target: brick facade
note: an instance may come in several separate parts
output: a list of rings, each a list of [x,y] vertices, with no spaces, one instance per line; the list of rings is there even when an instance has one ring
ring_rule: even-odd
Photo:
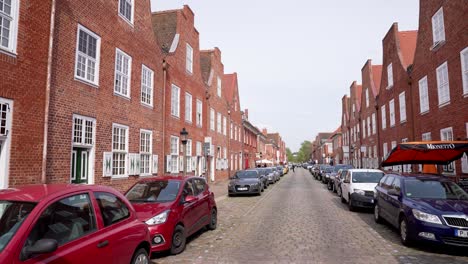
[[[361,167],[361,151],[360,128],[360,117],[359,113],[361,104],[362,85],[358,85],[355,80],[350,87],[350,98],[349,102],[350,110],[350,116],[348,122],[349,137],[350,141],[349,150],[350,156],[349,158],[354,167],[359,168]]]
[[[341,113],[341,121],[342,145],[343,158],[342,160],[343,164],[350,164],[350,154],[349,150],[350,142],[350,127],[348,126],[350,117],[350,106],[349,108],[350,101],[349,96],[345,95],[344,95],[341,100],[341,105],[342,109]]]
[[[225,74],[223,80],[224,85],[225,89],[225,98],[228,103],[229,109],[229,116],[230,122],[229,129],[229,148],[229,167],[231,176],[235,171],[243,169],[243,160],[242,153],[243,147],[242,130],[242,113],[240,104],[239,89],[238,84],[237,73],[233,73],[231,74]]]

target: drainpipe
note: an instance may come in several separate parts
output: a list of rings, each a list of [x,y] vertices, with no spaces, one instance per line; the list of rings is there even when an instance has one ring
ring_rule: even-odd
[[[163,59],[163,65],[162,63],[163,69],[163,108],[161,112],[162,116],[162,148],[163,158],[162,156],[163,164],[163,172],[167,172],[165,166],[166,162],[165,157],[166,159],[165,150],[165,129],[166,129],[165,125],[166,101],[166,89],[167,75],[168,65],[165,59]]]
[[[51,81],[52,69],[53,47],[54,33],[55,25],[54,20],[55,22],[55,16],[56,0],[52,0],[51,11],[50,24],[49,43],[48,52],[47,69],[46,92],[45,98],[44,119],[44,124],[43,149],[42,162],[41,183],[45,184],[47,181],[46,175],[47,165],[47,159],[48,137],[48,129],[49,115],[50,99]]]
[[[377,95],[376,100],[375,110],[376,116],[376,124],[377,142],[378,164],[378,168],[382,169],[382,167],[380,165],[381,161],[379,161],[379,160],[381,156],[381,144],[380,133],[380,129],[381,125],[380,124],[380,120],[381,120],[378,114],[379,110],[379,106],[378,99],[379,99]]]

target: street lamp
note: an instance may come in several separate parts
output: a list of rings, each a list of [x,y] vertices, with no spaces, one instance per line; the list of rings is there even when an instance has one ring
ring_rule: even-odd
[[[186,161],[187,163],[186,153],[187,149],[186,148],[187,141],[187,137],[189,133],[186,131],[185,126],[180,133],[181,138],[181,142],[183,146],[183,168],[183,174],[185,177],[186,173],[186,167],[187,169]]]

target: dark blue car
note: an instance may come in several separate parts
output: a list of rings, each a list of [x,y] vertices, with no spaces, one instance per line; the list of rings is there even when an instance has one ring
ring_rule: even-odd
[[[408,175],[388,174],[381,179],[376,188],[376,204],[374,210],[374,218],[376,222],[381,222],[383,219],[399,229],[401,242],[405,245],[409,245],[416,240],[423,241],[428,241],[443,244],[468,247],[468,194],[454,182],[442,176],[430,175]]]

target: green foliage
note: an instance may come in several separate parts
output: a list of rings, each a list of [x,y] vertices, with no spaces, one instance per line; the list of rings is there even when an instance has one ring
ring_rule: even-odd
[[[286,151],[288,159],[288,161],[292,162],[296,162],[296,163],[300,162],[300,163],[309,161],[311,156],[311,149],[312,145],[310,141],[304,141],[301,145],[300,149],[299,151],[295,153],[291,153],[291,150],[287,148]]]

